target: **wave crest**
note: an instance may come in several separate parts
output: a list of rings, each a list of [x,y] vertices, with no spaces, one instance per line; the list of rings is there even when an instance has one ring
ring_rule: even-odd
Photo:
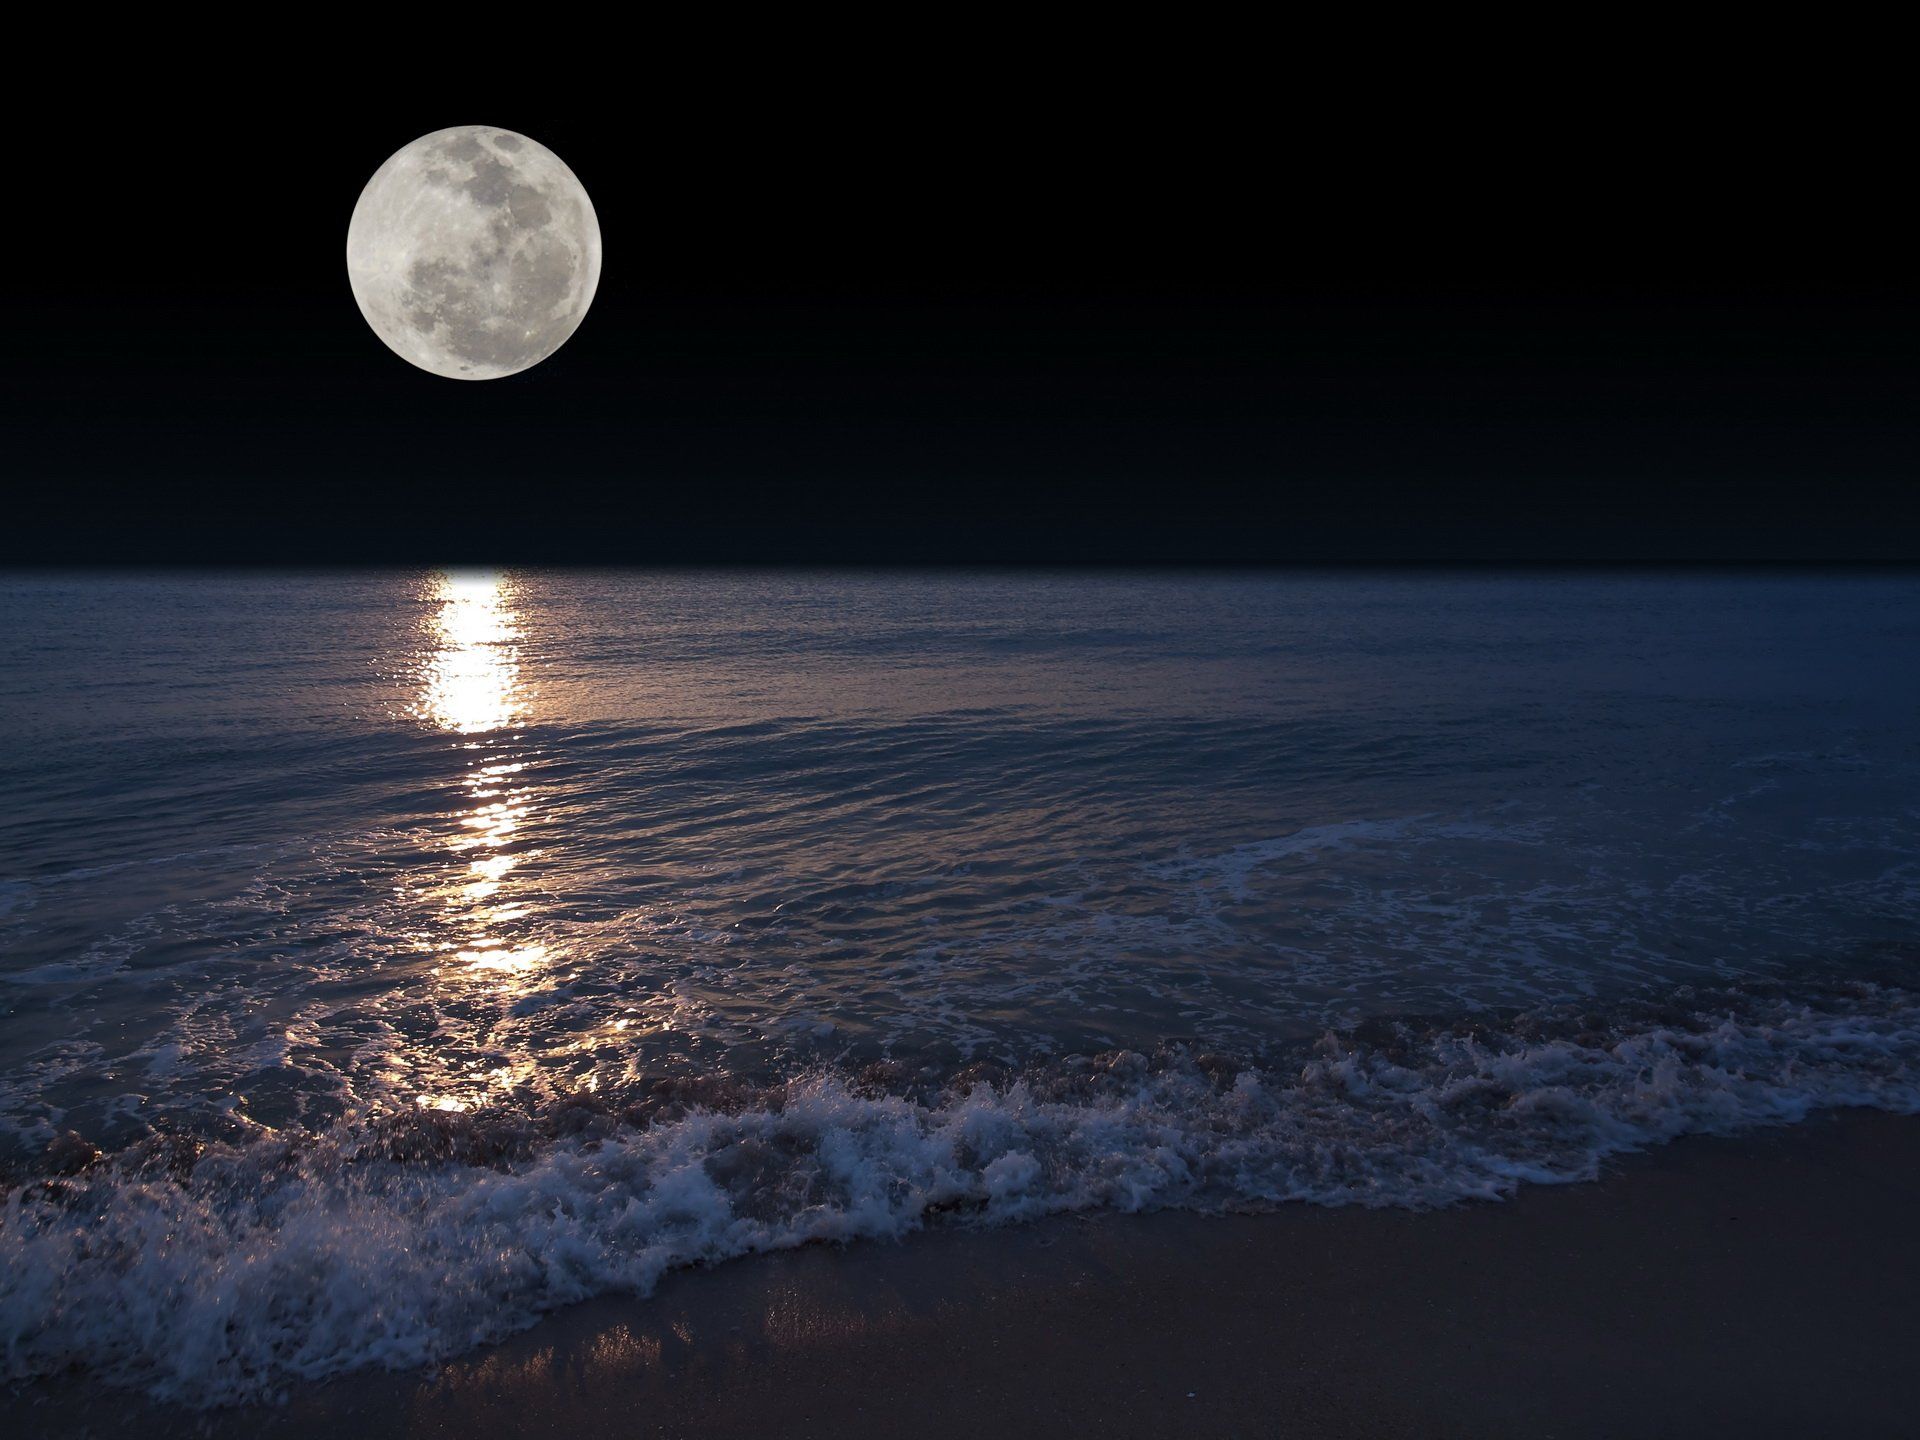
[[[0,1342],[14,1380],[77,1366],[163,1398],[203,1405],[262,1398],[288,1382],[371,1365],[401,1367],[445,1357],[527,1325],[544,1310],[613,1290],[647,1294],[668,1269],[818,1241],[899,1236],[927,1223],[997,1223],[1074,1209],[1259,1208],[1289,1202],[1426,1208],[1595,1176],[1604,1158],[1689,1133],[1726,1133],[1839,1105],[1920,1111],[1920,997],[1863,983],[1804,994],[1717,990],[1595,1012],[1559,1009],[1472,1023],[1371,1022],[1264,1067],[1189,1049],[1072,1057],[1016,1075],[973,1070],[935,1078],[885,1064],[856,1073],[813,1071],[767,1087],[684,1079],[520,1109],[352,1117],[323,1134],[212,1142],[154,1141],[109,1158],[72,1144],[0,1198]]]

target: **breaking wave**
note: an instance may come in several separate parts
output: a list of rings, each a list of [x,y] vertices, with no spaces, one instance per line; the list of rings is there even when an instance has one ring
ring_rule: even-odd
[[[1521,1184],[1590,1180],[1607,1157],[1681,1136],[1795,1121],[1825,1106],[1920,1111],[1920,995],[1859,983],[1808,992],[1754,989],[1680,992],[1664,1002],[1532,1011],[1495,1020],[1369,1022],[1261,1066],[1188,1048],[1075,1057],[1016,1073],[978,1066],[935,1077],[884,1064],[856,1072],[817,1070],[768,1086],[669,1080],[529,1107],[355,1116],[318,1135],[265,1133],[243,1142],[157,1137],[111,1157],[67,1136],[0,1198],[0,1339],[7,1376],[18,1381],[75,1366],[157,1397],[203,1406],[269,1397],[294,1379],[428,1362],[504,1336],[558,1306],[608,1292],[648,1293],[668,1270],[812,1242],[900,1236],[928,1224],[995,1224],[1077,1209],[1259,1209],[1289,1202],[1424,1208],[1510,1196]]]

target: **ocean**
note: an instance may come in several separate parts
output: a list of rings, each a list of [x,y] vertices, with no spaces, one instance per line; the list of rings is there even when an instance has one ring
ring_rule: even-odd
[[[0,575],[0,1353],[14,1381],[70,1369],[194,1406],[274,1396],[295,1380],[450,1357],[589,1295],[648,1291],[666,1271],[763,1250],[1104,1209],[1443,1205],[1596,1176],[1607,1157],[1681,1136],[1792,1122],[1823,1106],[1920,1107],[1920,580],[1904,575],[1580,574],[1004,575],[429,572]]]

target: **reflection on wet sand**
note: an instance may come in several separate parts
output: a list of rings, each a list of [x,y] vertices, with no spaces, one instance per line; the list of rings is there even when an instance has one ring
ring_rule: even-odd
[[[532,910],[514,884],[514,872],[539,853],[525,847],[523,831],[534,805],[534,787],[527,781],[528,757],[518,725],[531,716],[531,696],[520,677],[519,632],[512,582],[498,574],[449,574],[436,578],[438,607],[429,625],[421,695],[414,713],[435,727],[461,737],[464,795],[445,844],[457,867],[430,887],[451,937],[434,943],[450,961],[435,972],[443,982],[519,991],[549,960],[548,947],[523,935]],[[419,1100],[420,1105],[446,1110],[467,1109],[493,1088],[513,1084],[520,1066],[495,1064]]]
[[[728,1431],[725,1415],[753,1395],[752,1380],[796,1372],[817,1375],[830,1384],[866,1346],[935,1343],[938,1327],[980,1280],[978,1258],[966,1253],[958,1273],[940,1274],[923,1264],[927,1248],[952,1253],[953,1245],[924,1246],[905,1258],[915,1272],[905,1279],[892,1271],[905,1252],[878,1250],[850,1255],[835,1248],[813,1248],[761,1257],[752,1265],[727,1266],[701,1277],[698,1287],[673,1279],[649,1298],[603,1297],[545,1318],[536,1329],[483,1352],[453,1359],[429,1376],[390,1381],[414,1434],[481,1432],[500,1414],[542,1412],[564,1396],[568,1404],[588,1412],[607,1395],[624,1395],[646,1410],[689,1385],[712,1389],[709,1418]],[[1024,1253],[1033,1249],[1024,1239],[1015,1242]]]

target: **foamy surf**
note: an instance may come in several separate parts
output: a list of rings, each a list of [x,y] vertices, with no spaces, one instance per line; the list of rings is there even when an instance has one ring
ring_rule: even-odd
[[[1375,1023],[1325,1036],[1290,1063],[1258,1067],[1187,1049],[1074,1057],[1013,1075],[972,1068],[939,1079],[879,1065],[857,1073],[817,1070],[765,1088],[670,1081],[529,1108],[355,1115],[325,1133],[203,1145],[161,1136],[114,1157],[57,1146],[40,1175],[17,1177],[0,1208],[0,1340],[14,1381],[80,1366],[99,1378],[198,1407],[270,1397],[293,1380],[439,1360],[519,1329],[555,1307],[611,1291],[647,1295],[668,1270],[814,1242],[899,1237],[928,1224],[996,1225],[1064,1211],[1259,1208],[1291,1202],[1424,1208],[1511,1196],[1522,1184],[1591,1180],[1607,1157],[1682,1136],[1790,1122],[1829,1106],[1920,1111],[1920,996],[1863,983],[1801,994],[1717,990],[1599,1012],[1559,1009],[1470,1024]]]

